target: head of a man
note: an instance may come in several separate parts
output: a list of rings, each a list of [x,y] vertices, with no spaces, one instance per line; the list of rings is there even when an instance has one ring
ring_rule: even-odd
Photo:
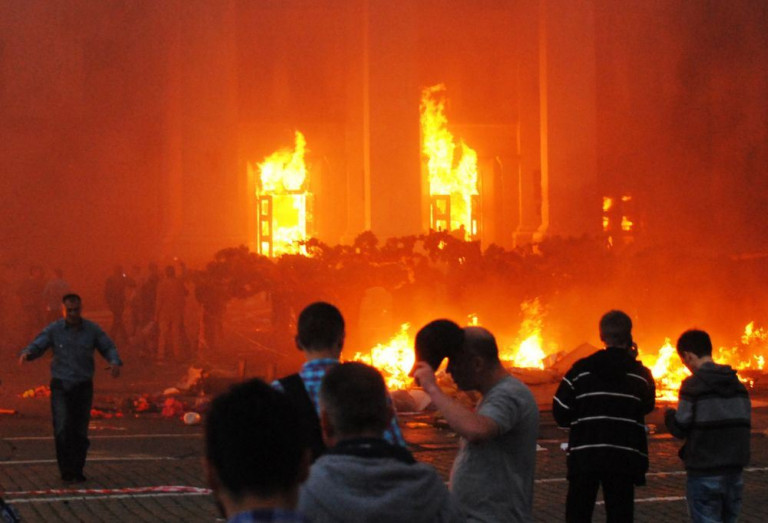
[[[484,328],[474,326],[464,328],[464,342],[461,349],[452,355],[449,359],[447,370],[451,375],[458,388],[462,390],[485,390],[497,371],[501,368],[501,363],[498,357],[498,348],[495,338],[491,332]]]
[[[267,507],[291,509],[296,505],[299,484],[305,479],[308,472],[308,461],[299,418],[289,399],[283,394],[258,379],[254,379],[237,385],[214,399],[206,419],[205,436],[205,455],[208,480],[220,509],[227,518],[237,512],[259,507]]]
[[[633,344],[632,336],[631,332],[632,328],[632,322],[629,316],[621,310],[611,310],[602,316],[599,323],[600,338],[606,347],[613,347],[618,348],[631,349]]]
[[[428,363],[433,370],[437,370],[442,361],[445,357],[450,357],[460,351],[464,342],[464,330],[454,322],[446,319],[438,319],[427,324],[418,331],[415,338],[415,351],[416,361],[423,361]]]
[[[324,302],[315,302],[304,308],[299,316],[297,324],[297,334],[295,338],[296,346],[306,353],[329,352],[337,358],[341,353],[345,337],[345,325],[343,317],[338,308],[331,304]]]
[[[82,302],[81,297],[77,294],[70,293],[63,296],[62,301],[62,310],[64,318],[67,324],[72,325],[79,325],[82,321]]]
[[[712,351],[712,344],[709,334],[702,330],[692,329],[684,332],[677,341],[676,348],[681,361],[692,371],[698,368],[703,360],[707,360],[711,359]]]
[[[328,371],[323,379],[319,396],[321,412],[321,424],[326,445],[330,447],[342,440],[359,437],[369,437],[380,438],[393,417],[393,411],[384,380],[381,374],[377,369],[359,362],[347,362],[335,366]]]

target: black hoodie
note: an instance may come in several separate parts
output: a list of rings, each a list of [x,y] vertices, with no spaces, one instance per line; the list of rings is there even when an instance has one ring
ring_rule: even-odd
[[[568,456],[568,478],[584,474],[598,476],[609,474],[622,474],[631,475],[637,484],[644,484],[644,475],[648,468],[648,453],[644,416],[653,410],[655,403],[655,385],[651,372],[636,359],[635,354],[625,349],[608,347],[576,362],[564,377],[553,399],[553,414],[559,426],[570,428]]]
[[[739,472],[748,464],[750,455],[751,403],[746,389],[730,366],[706,362],[682,383],[679,395],[678,410],[671,409],[666,413],[665,422],[670,432],[676,437],[687,439],[679,453],[690,476],[708,476]]]

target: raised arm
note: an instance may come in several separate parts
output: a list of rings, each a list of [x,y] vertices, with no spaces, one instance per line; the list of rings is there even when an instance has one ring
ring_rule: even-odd
[[[498,425],[492,418],[477,413],[444,393],[437,384],[432,368],[426,362],[418,362],[414,369],[414,377],[431,399],[436,408],[442,413],[450,427],[457,433],[471,442],[483,441],[497,436],[501,430]]]

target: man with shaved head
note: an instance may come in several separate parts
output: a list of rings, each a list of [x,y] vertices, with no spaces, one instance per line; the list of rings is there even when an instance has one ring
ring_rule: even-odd
[[[468,521],[494,521],[517,522],[532,520],[533,488],[539,413],[534,397],[529,389],[506,371],[499,360],[496,340],[489,331],[481,327],[468,327],[455,335],[463,338],[463,343],[449,354],[448,371],[460,390],[479,392],[483,397],[474,410],[444,393],[436,383],[433,368],[425,361],[416,362],[413,374],[452,429],[461,436],[460,448],[451,471],[450,488],[460,504]]]

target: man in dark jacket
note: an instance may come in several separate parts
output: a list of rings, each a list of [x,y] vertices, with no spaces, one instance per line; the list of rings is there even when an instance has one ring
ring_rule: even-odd
[[[623,311],[613,310],[605,314],[599,322],[600,336],[606,348],[576,362],[564,377],[553,399],[553,414],[559,426],[570,429],[567,459],[569,487],[566,504],[566,522],[591,522],[598,489],[602,485],[608,522],[633,522],[635,485],[643,485],[648,467],[647,439],[644,416],[653,410],[655,403],[655,386],[651,372],[637,360],[636,346],[631,337],[632,321]]]
[[[712,521],[735,522],[740,511],[743,487],[742,470],[749,462],[750,448],[751,405],[747,391],[730,366],[715,364],[711,358],[712,344],[708,334],[700,330],[689,330],[682,334],[677,343],[677,351],[682,361],[694,375],[683,380],[679,393],[678,409],[668,409],[665,414],[666,426],[675,437],[687,440],[679,452],[687,471],[686,497],[692,522]]]
[[[358,362],[347,362],[334,365],[324,376],[320,391],[320,414],[323,436],[329,448],[311,467],[308,480],[301,486],[298,509],[314,523],[400,522],[419,523],[458,523],[466,521],[458,504],[432,466],[416,462],[408,450],[398,445],[387,442],[383,437],[384,431],[390,426],[393,410],[383,378],[377,369]]]

